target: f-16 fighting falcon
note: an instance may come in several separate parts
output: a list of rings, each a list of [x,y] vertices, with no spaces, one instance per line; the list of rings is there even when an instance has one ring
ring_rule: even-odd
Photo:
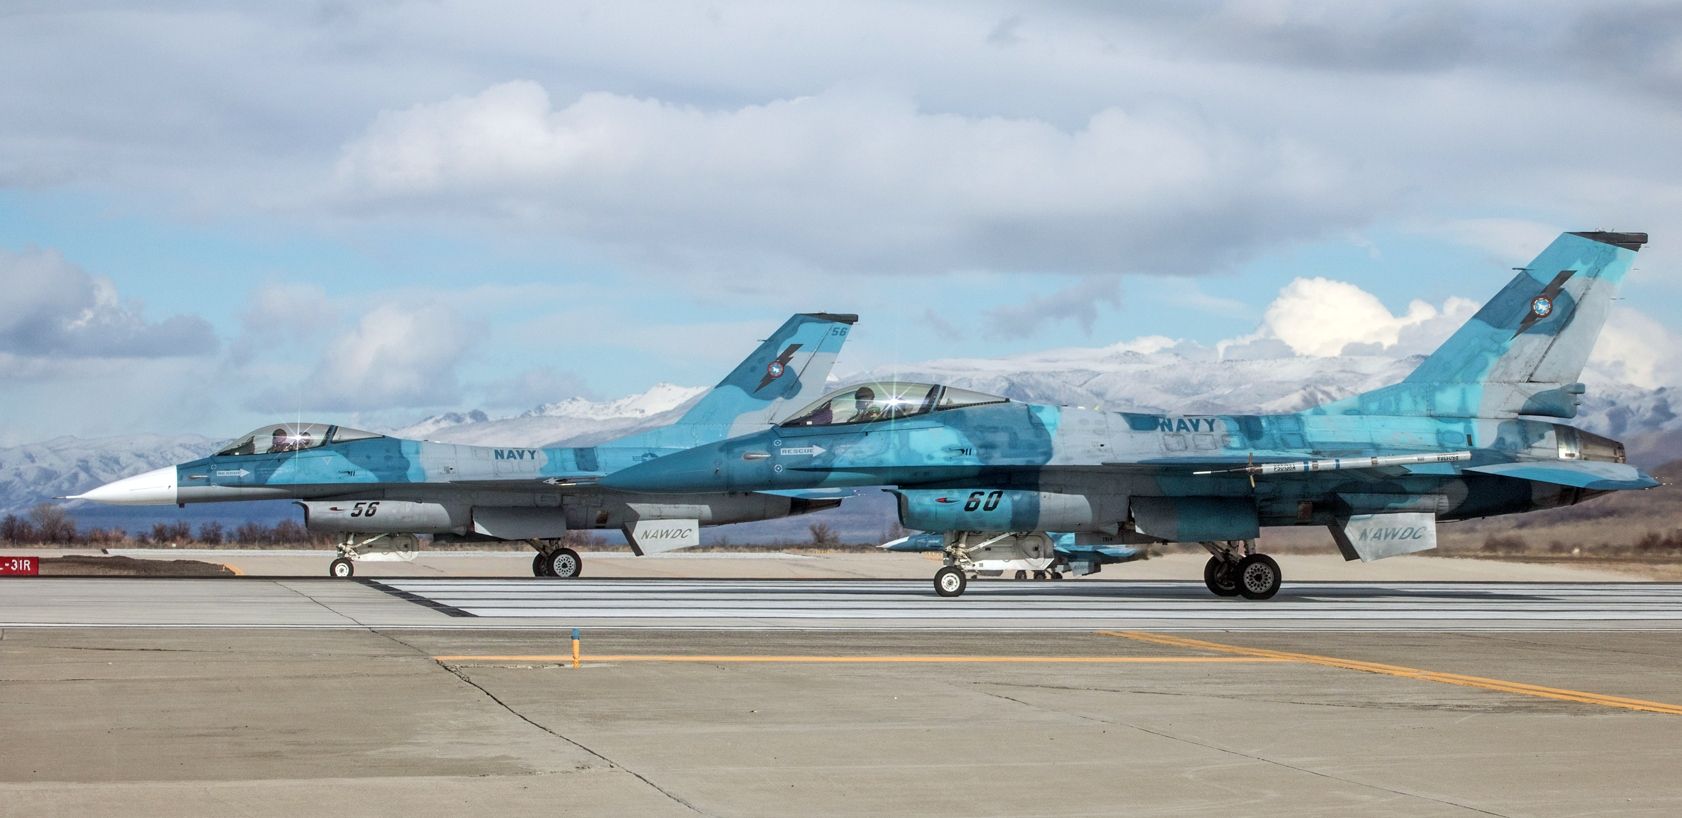
[[[1658,481],[1627,463],[1621,443],[1560,423],[1576,416],[1582,369],[1606,320],[1614,291],[1648,237],[1644,233],[1579,232],[1562,234],[1402,382],[1294,414],[1191,416],[1114,412],[1031,404],[937,384],[886,382],[852,386],[827,395],[768,430],[703,446],[611,474],[601,485],[636,492],[728,492],[882,485],[897,495],[902,525],[940,535],[945,564],[933,578],[939,596],[959,596],[973,576],[1014,568],[1053,576],[1125,560],[1124,551],[1105,559],[1102,547],[1159,542],[1201,543],[1211,554],[1203,576],[1215,595],[1270,599],[1281,586],[1281,568],[1255,547],[1261,526],[1326,525],[1345,559],[1369,561],[1436,547],[1436,523],[1575,504],[1609,491],[1652,488]],[[1080,561],[1063,555],[1049,531],[1073,533]]]
[[[800,405],[820,394],[857,315],[796,314],[673,424],[592,446],[543,448],[466,446],[396,438],[322,423],[281,423],[264,426],[218,449],[213,456],[119,480],[67,499],[138,505],[177,504],[283,498],[299,500],[309,529],[343,536],[329,574],[347,578],[354,573],[354,560],[371,553],[413,554],[420,534],[470,540],[525,541],[538,550],[532,566],[535,576],[576,577],[583,567],[579,554],[555,541],[570,530],[620,528],[638,555],[698,545],[700,526],[793,516],[839,505],[836,491],[700,492],[683,496],[652,496],[598,489],[596,480],[614,471],[692,447],[764,429],[781,410]]]

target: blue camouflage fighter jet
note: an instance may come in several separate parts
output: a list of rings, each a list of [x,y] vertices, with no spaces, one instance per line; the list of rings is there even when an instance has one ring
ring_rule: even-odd
[[[1261,526],[1326,525],[1345,559],[1368,561],[1435,548],[1437,523],[1575,504],[1609,491],[1652,488],[1659,483],[1628,463],[1622,444],[1556,421],[1574,418],[1584,386],[1577,381],[1607,317],[1613,294],[1648,236],[1642,233],[1580,232],[1562,234],[1401,383],[1293,414],[1192,416],[1113,412],[1025,403],[947,386],[892,381],[855,385],[827,395],[768,430],[702,446],[613,473],[601,485],[636,493],[792,490],[877,485],[892,487],[903,526],[939,535],[945,564],[933,578],[938,595],[959,596],[974,575],[1013,566],[1050,576],[1138,556],[1120,546],[1162,542],[1200,543],[1211,552],[1203,577],[1213,594],[1266,600],[1278,591],[1282,575],[1277,562],[1255,548]],[[918,551],[929,544],[913,539],[890,547]],[[1048,531],[1074,534],[1062,544]]]
[[[391,437],[328,423],[281,423],[264,426],[219,448],[213,456],[119,480],[67,499],[136,505],[180,504],[285,498],[300,501],[309,530],[334,533],[342,539],[328,573],[339,578],[353,576],[355,560],[365,556],[413,555],[421,533],[445,540],[525,541],[537,550],[532,566],[535,576],[576,577],[583,567],[579,554],[557,541],[569,530],[621,528],[638,555],[698,545],[700,526],[785,517],[833,507],[841,502],[834,491],[699,492],[678,496],[602,490],[596,482],[612,472],[700,445],[761,430],[787,408],[801,406],[824,391],[827,378],[857,316],[814,312],[794,315],[714,388],[702,396],[674,423],[592,446],[528,448],[456,445]]]

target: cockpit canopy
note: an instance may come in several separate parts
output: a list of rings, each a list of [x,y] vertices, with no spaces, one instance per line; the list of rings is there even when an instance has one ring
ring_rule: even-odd
[[[384,437],[378,434],[334,425],[311,423],[280,423],[261,427],[221,447],[217,452],[217,456],[238,456],[302,451],[333,443]]]
[[[1006,398],[959,388],[930,384],[883,381],[850,386],[830,393],[778,425],[785,426],[823,426],[864,423],[905,418],[947,409],[1008,402]]]

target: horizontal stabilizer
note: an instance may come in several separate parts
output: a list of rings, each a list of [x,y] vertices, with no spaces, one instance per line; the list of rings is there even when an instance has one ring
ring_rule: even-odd
[[[1466,471],[1490,474],[1583,489],[1609,491],[1655,488],[1660,482],[1632,465],[1600,461],[1555,461],[1551,462],[1526,462],[1504,463],[1467,467]]]
[[[1354,515],[1340,519],[1329,527],[1337,544],[1345,559],[1368,562],[1389,557],[1433,549],[1437,545],[1435,515],[1430,513],[1387,513]]]

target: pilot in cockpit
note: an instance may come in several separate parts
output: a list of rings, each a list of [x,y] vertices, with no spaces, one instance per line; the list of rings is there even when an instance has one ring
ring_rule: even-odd
[[[311,435],[307,430],[302,432],[293,439],[292,451],[300,451],[311,448],[313,440]]]
[[[278,428],[274,430],[270,446],[266,453],[278,453],[292,450],[285,428]]]
[[[883,412],[882,407],[876,403],[874,391],[868,387],[860,387],[854,394],[854,414],[851,422],[869,422],[881,419]]]

